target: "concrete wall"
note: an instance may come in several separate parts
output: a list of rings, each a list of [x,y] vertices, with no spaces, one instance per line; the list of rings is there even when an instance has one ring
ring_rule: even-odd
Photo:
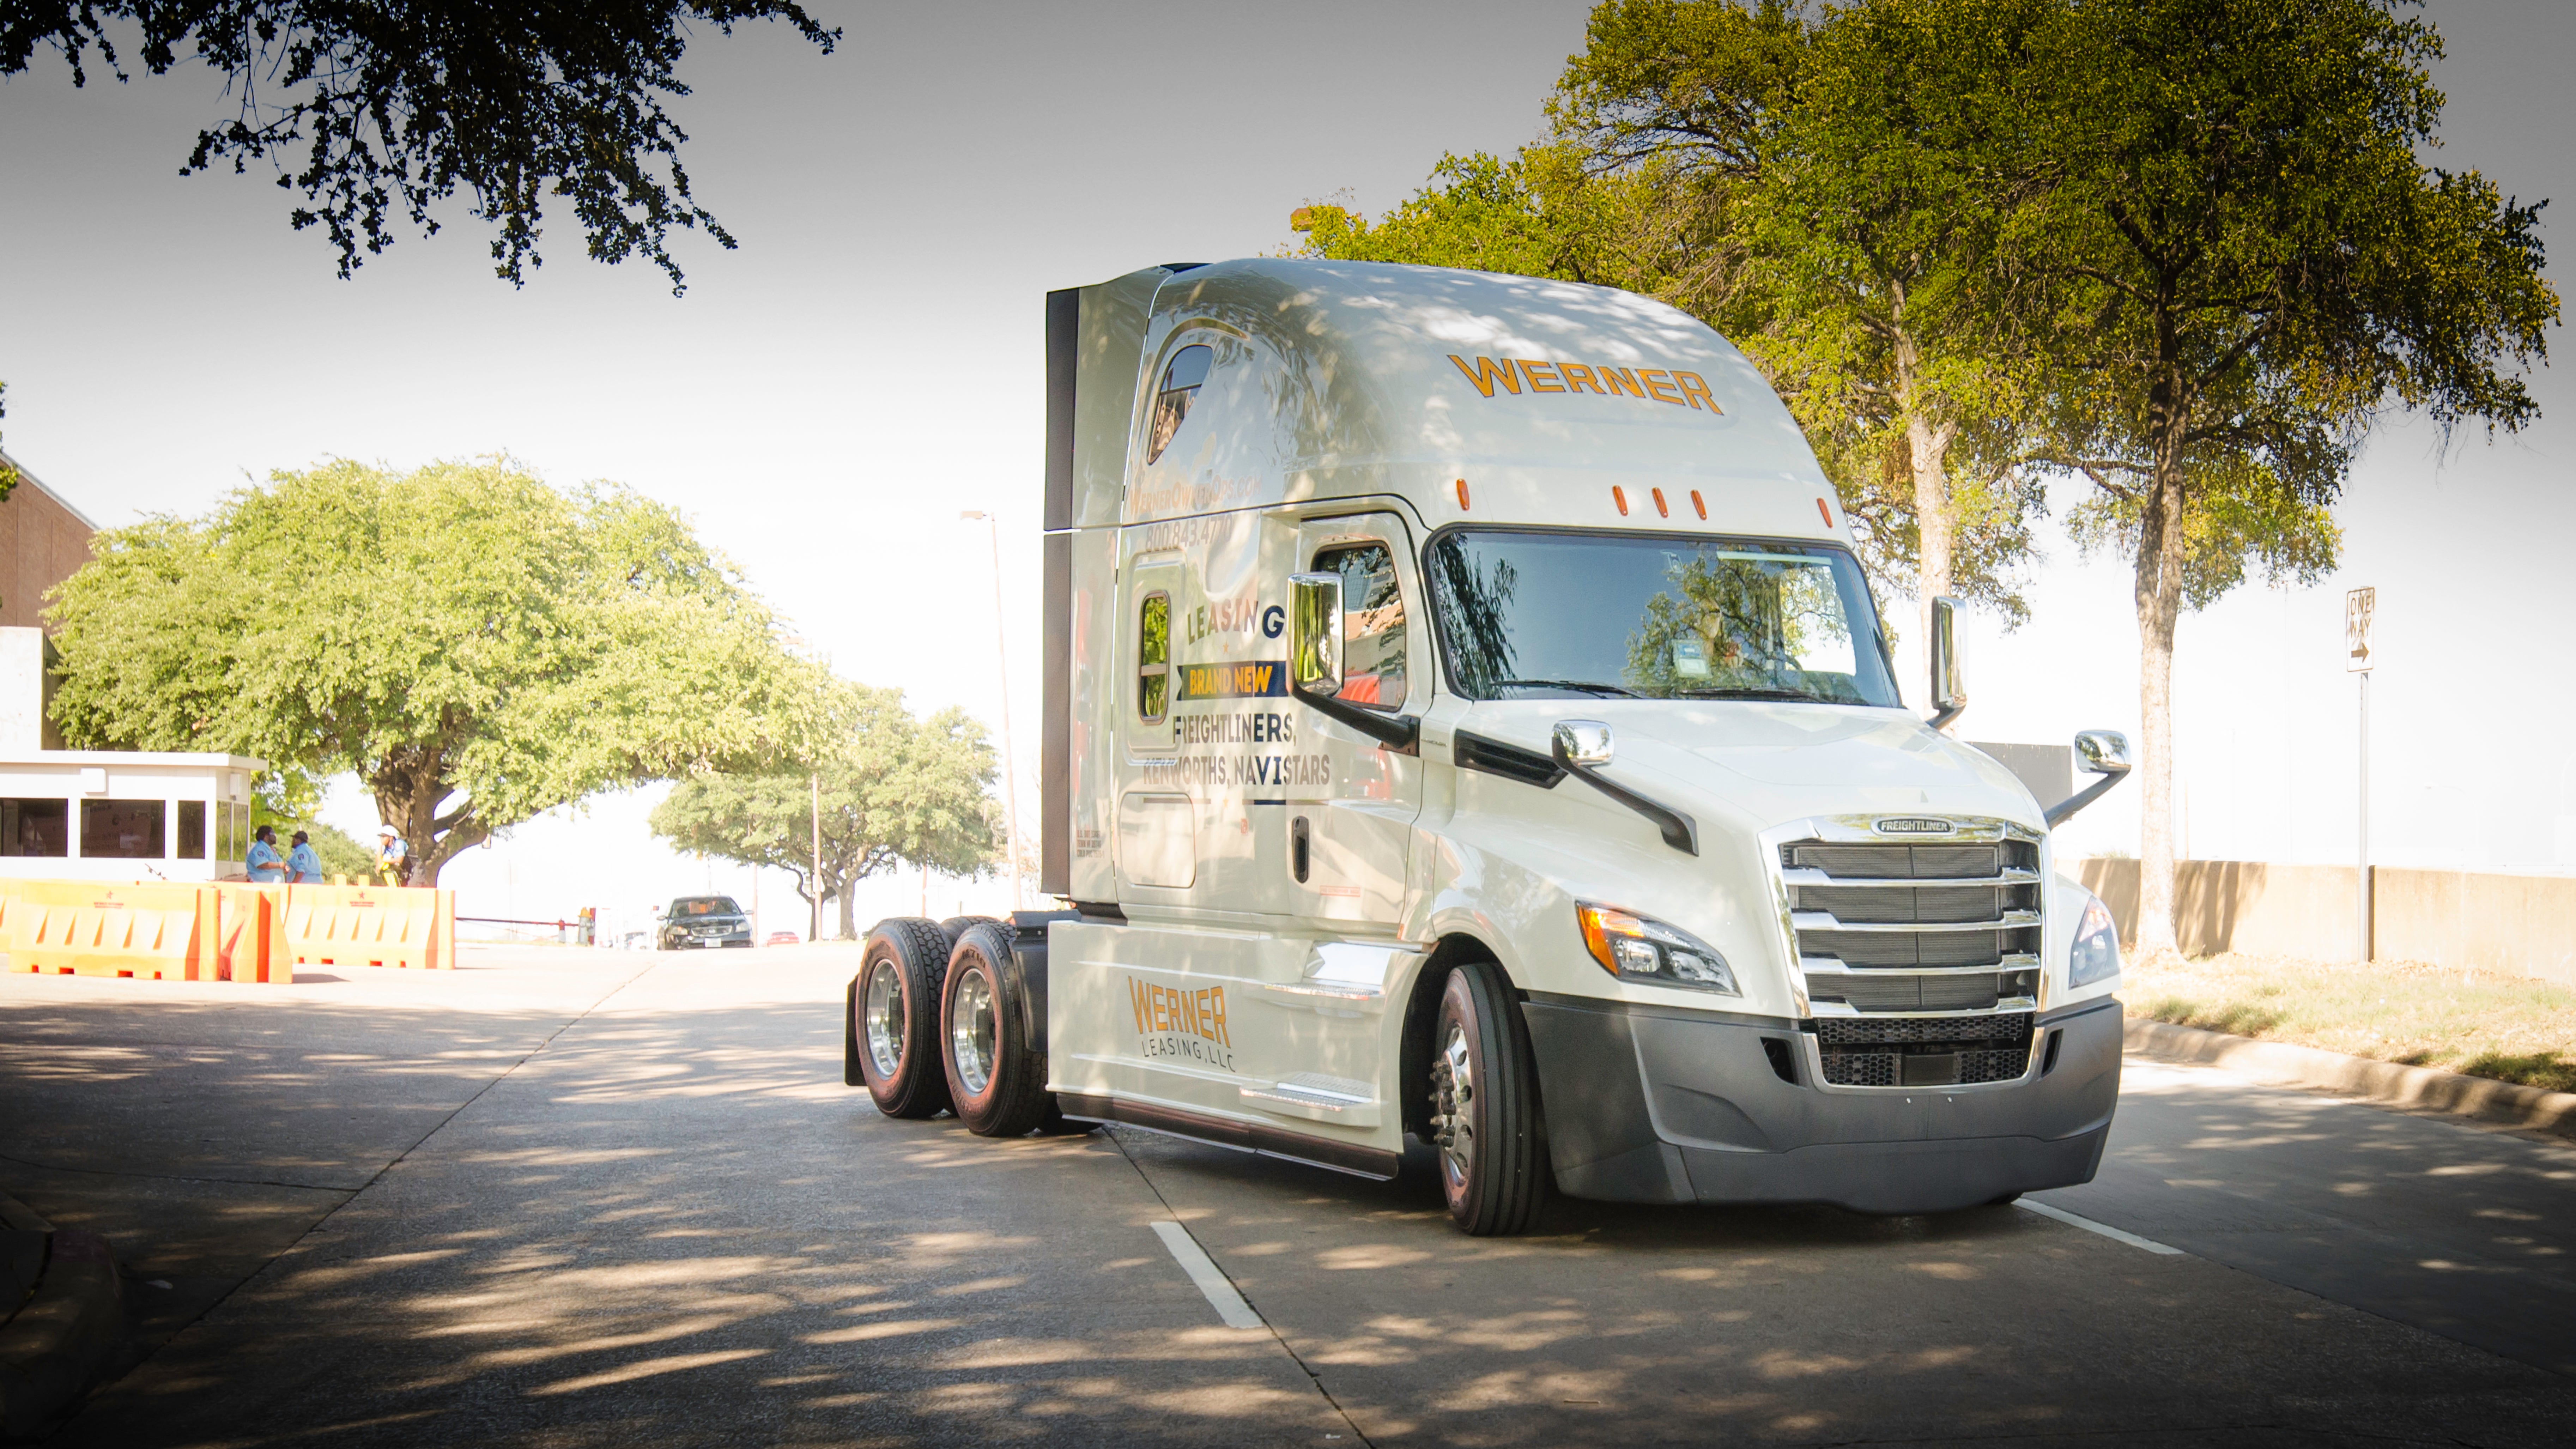
[[[2525,975],[2576,986],[2576,879],[2377,867],[2372,868],[2372,959],[2415,961]],[[2183,952],[2196,956],[2231,951],[2293,955],[2344,961],[2357,960],[2356,867],[2185,860],[2177,864],[2174,930]],[[2074,861],[2074,876],[2103,899],[2118,922],[2124,942],[2136,940],[2140,863],[2125,858]]]
[[[45,592],[90,560],[91,523],[20,466],[0,455],[0,461],[19,468],[20,481],[0,507],[0,626],[40,627]]]

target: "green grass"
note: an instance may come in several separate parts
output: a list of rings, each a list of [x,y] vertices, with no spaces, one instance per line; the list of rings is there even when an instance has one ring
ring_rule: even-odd
[[[2576,1091],[2576,989],[2525,978],[2402,962],[2332,963],[2283,957],[2228,955],[2192,960],[2168,953],[2129,962],[2125,994],[2131,1015],[2250,1037],[2288,1042],[2405,1064],[2427,1066],[2556,1091]]]

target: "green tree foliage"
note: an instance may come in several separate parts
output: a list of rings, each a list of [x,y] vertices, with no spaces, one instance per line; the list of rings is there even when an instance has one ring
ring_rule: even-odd
[[[1466,267],[1613,285],[1655,296],[1700,317],[1739,343],[1790,403],[1835,485],[1873,578],[1923,599],[1958,592],[2018,621],[2028,613],[2018,591],[2043,499],[2040,483],[2019,466],[2008,379],[1972,343],[1970,322],[1992,287],[1938,207],[1938,180],[1885,146],[1911,125],[1912,71],[1885,67],[1889,28],[1868,5],[1826,20],[1775,0],[1604,0],[1546,106],[1556,137],[1506,163],[1486,155],[1444,158],[1426,189],[1373,224],[1339,207],[1309,206],[1306,255]]]
[[[2141,647],[2143,944],[2170,946],[2171,658],[2178,614],[2225,592],[2252,561],[2273,572],[2309,578],[2333,562],[2332,504],[2368,425],[2392,404],[2423,410],[2446,430],[2471,419],[2514,430],[2537,414],[2517,370],[2541,359],[2560,301],[2545,277],[2537,213],[2477,174],[2428,167],[2443,98],[2427,76],[2439,36],[2391,0],[1895,0],[1952,38],[1933,58],[1950,80],[1921,90],[1945,106],[1923,124],[1927,154],[1973,196],[1994,270],[2011,280],[2010,341],[2046,368],[2043,456],[2098,485],[2100,500],[2077,518],[2079,533],[2130,549]]]
[[[854,882],[903,863],[953,874],[971,874],[999,860],[999,828],[987,790],[996,777],[996,756],[980,725],[955,708],[919,720],[903,707],[899,692],[852,687],[855,725],[823,747],[813,765],[746,774],[700,773],[681,780],[649,817],[653,830],[683,850],[794,873],[799,894],[810,903],[838,900],[840,936],[854,936]],[[821,851],[819,869],[813,843],[818,798]]]
[[[2042,485],[2022,467],[2019,415],[2026,405],[2010,350],[1997,348],[1989,321],[2006,281],[1984,264],[1976,194],[1921,132],[1951,76],[1922,59],[1950,42],[1944,28],[1917,6],[1883,3],[1851,7],[1814,32],[1791,104],[1780,112],[1762,150],[1761,182],[1738,205],[1746,253],[1745,344],[1785,394],[1829,471],[1883,578],[1904,567],[1918,600],[1927,639],[1932,598],[1954,593],[1989,604],[2015,624],[2028,615],[2017,585],[2033,544],[2028,523],[2045,506]]]
[[[264,758],[290,778],[353,771],[412,848],[419,883],[434,883],[445,861],[503,828],[604,789],[720,767],[753,768],[803,753],[837,727],[821,669],[786,652],[771,614],[671,510],[611,486],[567,496],[498,459],[433,465],[405,477],[342,461],[238,492],[202,520],[163,517],[96,535],[93,561],[55,590],[50,611],[65,673],[54,716],[75,747],[234,751]]]
[[[235,118],[201,130],[182,173],[264,161],[304,200],[289,217],[295,230],[321,226],[336,250],[342,277],[391,242],[390,216],[434,234],[433,207],[466,189],[472,214],[499,228],[490,248],[498,274],[517,285],[538,264],[543,197],[564,197],[580,221],[595,260],[649,257],[681,290],[683,274],[666,247],[671,227],[699,228],[730,250],[733,238],[696,199],[677,153],[687,138],[665,110],[664,99],[690,93],[676,75],[695,23],[729,34],[737,23],[780,19],[828,54],[838,38],[791,0],[532,0],[502,5],[441,0],[356,6],[321,0],[19,0],[0,11],[0,78],[24,72],[39,48],[56,50],[85,85],[91,51],[119,82],[130,59],[155,76],[193,60],[222,73],[240,108]]]
[[[1299,254],[1337,259],[1448,267],[1594,283],[1661,295],[1689,252],[1661,193],[1668,174],[1657,167],[1606,179],[1587,172],[1577,148],[1533,145],[1508,161],[1485,153],[1443,156],[1425,188],[1375,222],[1341,205],[1309,204],[1291,222],[1307,232]]]

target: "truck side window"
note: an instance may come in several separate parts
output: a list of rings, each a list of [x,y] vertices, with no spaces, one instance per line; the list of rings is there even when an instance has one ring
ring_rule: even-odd
[[[1392,555],[1384,544],[1372,543],[1328,548],[1316,555],[1315,571],[1339,573],[1343,585],[1344,681],[1340,700],[1387,710],[1400,709],[1407,695],[1405,610]]]
[[[1176,352],[1167,366],[1156,394],[1151,422],[1147,460],[1149,464],[1158,459],[1186,417],[1196,392],[1203,384],[1210,369],[1213,355],[1210,346],[1199,344],[1185,347]]]
[[[1169,696],[1169,636],[1170,606],[1168,594],[1159,591],[1145,594],[1140,603],[1138,658],[1138,713],[1143,724],[1159,724],[1166,716]]]

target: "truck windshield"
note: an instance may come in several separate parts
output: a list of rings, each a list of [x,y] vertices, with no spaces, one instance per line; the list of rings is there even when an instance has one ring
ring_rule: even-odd
[[[1476,699],[1622,697],[1807,701],[1893,707],[1901,703],[1887,669],[1877,617],[1858,565],[1847,551],[1835,546],[1645,535],[1456,530],[1435,539],[1428,558],[1431,595],[1453,687]]]

